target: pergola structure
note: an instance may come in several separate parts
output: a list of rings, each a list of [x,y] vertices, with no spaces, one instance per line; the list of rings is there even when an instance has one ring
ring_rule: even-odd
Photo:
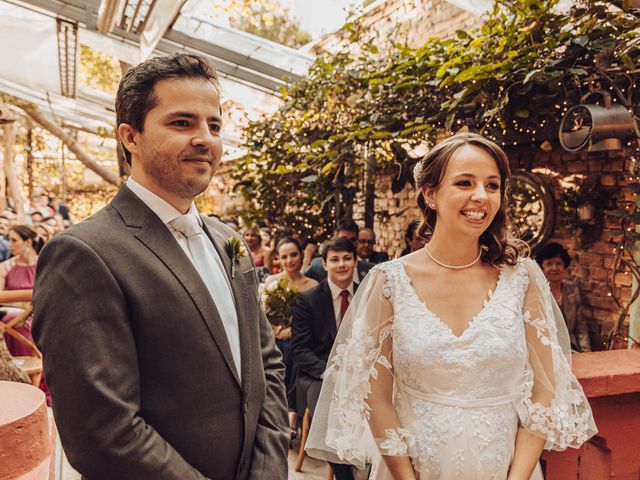
[[[181,51],[202,54],[212,59],[221,77],[222,88],[227,98],[238,96],[250,99],[253,104],[273,102],[281,86],[300,80],[307,71],[314,57],[259,37],[213,23],[207,16],[202,0],[0,0],[0,42],[3,46],[0,52],[0,91],[37,104],[45,112],[67,126],[95,131],[100,128],[113,128],[113,97],[78,84],[79,42],[128,64],[136,64],[151,56]]]

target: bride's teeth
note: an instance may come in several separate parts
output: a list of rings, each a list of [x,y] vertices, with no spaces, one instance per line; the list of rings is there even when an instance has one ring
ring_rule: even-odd
[[[485,214],[484,212],[463,212],[464,215],[470,219],[475,220],[480,220],[484,218]]]

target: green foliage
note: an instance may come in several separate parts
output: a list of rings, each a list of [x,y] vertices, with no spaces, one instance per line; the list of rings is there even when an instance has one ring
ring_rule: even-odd
[[[434,37],[417,50],[394,44],[384,56],[369,42],[336,55],[316,60],[304,82],[283,91],[283,107],[272,115],[249,125],[245,132],[247,155],[236,164],[231,174],[249,206],[243,215],[250,220],[260,219],[291,226],[296,233],[306,234],[316,225],[328,225],[350,210],[356,194],[361,191],[365,159],[375,155],[379,173],[394,173],[394,192],[409,182],[414,161],[407,152],[418,143],[432,143],[438,131],[476,130],[503,144],[538,141],[556,137],[557,125],[566,106],[578,103],[588,83],[600,82],[604,88],[618,89],[628,104],[638,104],[635,83],[628,81],[638,73],[640,19],[627,7],[615,8],[603,0],[573,7],[567,14],[550,10],[556,1],[516,0],[497,2],[482,26],[470,31],[458,31],[455,38],[443,40]],[[352,43],[360,39],[359,25],[346,24]]]
[[[300,27],[299,23],[290,17],[288,10],[271,1],[265,0],[235,0],[231,8],[232,11],[229,20],[232,27],[293,48],[298,48],[312,41],[311,35]]]

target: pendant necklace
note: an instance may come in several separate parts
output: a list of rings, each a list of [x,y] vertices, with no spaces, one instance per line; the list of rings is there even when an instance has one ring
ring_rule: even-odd
[[[438,260],[431,254],[425,245],[424,249],[430,258],[437,264],[445,268],[457,270],[458,269],[463,269],[468,268],[472,266],[477,263],[480,259],[482,254],[482,248],[477,257],[470,263],[465,265],[457,266],[448,265]]]

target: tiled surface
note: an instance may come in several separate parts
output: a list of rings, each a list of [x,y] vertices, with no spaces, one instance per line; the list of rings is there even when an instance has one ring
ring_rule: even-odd
[[[296,442],[293,449],[289,450],[289,455],[288,459],[289,467],[289,473],[288,480],[327,480],[327,474],[328,470],[327,463],[307,456],[304,461],[302,468],[302,472],[295,472],[294,469],[298,451],[298,443]]]

